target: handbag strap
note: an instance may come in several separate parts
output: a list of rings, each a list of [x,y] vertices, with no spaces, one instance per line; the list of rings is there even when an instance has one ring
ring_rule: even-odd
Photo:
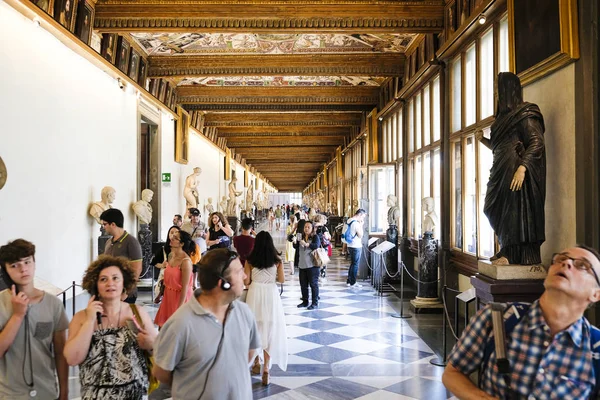
[[[142,320],[138,310],[137,305],[133,304],[130,304],[130,307],[137,321],[142,329],[145,329],[145,326]]]

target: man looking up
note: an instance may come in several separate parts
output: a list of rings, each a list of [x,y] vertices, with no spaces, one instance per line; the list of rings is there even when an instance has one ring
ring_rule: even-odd
[[[225,248],[210,250],[199,262],[198,274],[201,288],[194,293],[195,297],[178,309],[164,325],[155,341],[154,348],[155,365],[152,372],[161,382],[171,387],[173,399],[222,399],[251,400],[253,396],[249,365],[260,345],[260,338],[253,314],[246,304],[237,300],[244,290],[245,273],[237,253]]]
[[[138,281],[142,270],[142,250],[138,240],[123,229],[124,221],[124,216],[120,210],[113,208],[103,212],[100,217],[101,223],[107,234],[113,237],[108,240],[105,247],[104,254],[114,256],[121,256],[130,260],[130,263],[135,273],[136,282]],[[128,295],[124,301],[130,304],[135,304],[137,297],[137,285]]]
[[[0,248],[0,268],[3,280],[10,287],[0,293],[0,399],[28,399],[32,398],[68,400],[68,367],[63,352],[68,322],[63,305],[58,298],[34,287],[34,279],[36,270],[35,257],[35,245],[23,239],[17,239]],[[58,388],[56,384],[58,376]]]
[[[581,245],[555,254],[544,283],[545,293],[522,312],[514,328],[507,334],[506,356],[511,369],[507,375],[499,375],[494,347],[486,353],[489,342],[493,343],[491,309],[488,305],[475,315],[450,354],[443,378],[444,385],[460,399],[489,399],[528,398],[543,399],[558,398],[581,399],[596,398],[599,382],[595,382],[594,353],[595,349],[593,336],[600,336],[583,316],[587,307],[600,299],[600,254],[594,249]],[[470,381],[468,375],[481,368],[479,389]],[[509,309],[504,313],[505,318],[518,309],[509,305]]]

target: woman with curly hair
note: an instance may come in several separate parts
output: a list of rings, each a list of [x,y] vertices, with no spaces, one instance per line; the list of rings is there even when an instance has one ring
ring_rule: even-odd
[[[222,213],[218,212],[213,212],[209,219],[209,239],[207,240],[207,244],[210,250],[218,248],[228,248],[230,245],[230,237],[232,237],[234,232],[233,231],[227,220]]]
[[[142,308],[121,301],[122,294],[126,293],[135,286],[135,274],[127,258],[102,255],[88,267],[83,278],[82,287],[92,295],[86,309],[75,314],[69,326],[68,338],[64,351],[65,358],[70,366],[79,365],[79,373],[82,399],[143,399],[147,395],[148,385],[147,366],[142,350],[151,351],[157,332],[148,313]],[[136,320],[135,311],[139,314],[141,321]],[[131,324],[135,325],[135,329],[129,328]]]
[[[286,370],[288,361],[287,350],[287,337],[284,313],[276,282],[284,283],[284,272],[282,260],[274,245],[271,235],[265,231],[260,231],[256,237],[254,247],[247,260],[245,266],[246,278],[244,282],[248,289],[246,303],[253,312],[255,316],[262,343],[263,357],[259,357],[263,363],[262,385],[269,385],[269,370],[274,362],[283,370]],[[252,373],[260,373],[259,367],[256,363]]]
[[[193,296],[193,266],[191,258],[195,253],[197,249],[196,245],[189,233],[181,230],[174,230],[169,242],[171,250],[165,263],[164,282],[164,296],[154,321],[160,328],[176,310]]]

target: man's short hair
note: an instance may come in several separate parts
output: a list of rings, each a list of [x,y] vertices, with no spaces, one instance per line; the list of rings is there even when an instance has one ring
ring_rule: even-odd
[[[182,220],[182,216],[180,214],[176,214],[175,213],[174,218],[181,221]]]
[[[593,254],[598,260],[600,263],[600,252],[597,250],[591,247],[584,244],[577,244],[576,247],[579,248],[586,250]]]
[[[123,228],[124,224],[124,218],[123,214],[120,210],[115,208],[111,208],[103,212],[100,216],[100,220],[107,222],[108,224],[115,223],[116,227]]]
[[[225,248],[219,248],[207,252],[202,257],[198,265],[198,277],[201,289],[205,291],[209,291],[217,287],[219,280],[224,279],[228,279],[229,275],[228,270],[230,263],[239,256],[236,252]]]
[[[366,211],[364,209],[360,208],[355,212],[354,216],[365,215],[366,213]]]
[[[5,245],[0,247],[0,271],[5,284],[10,288],[14,283],[6,271],[6,265],[15,263],[24,258],[32,256],[35,262],[35,245],[27,240],[21,239],[16,239],[15,241],[9,242]]]
[[[250,218],[244,218],[241,223],[241,226],[243,230],[249,230],[253,228],[253,220]]]

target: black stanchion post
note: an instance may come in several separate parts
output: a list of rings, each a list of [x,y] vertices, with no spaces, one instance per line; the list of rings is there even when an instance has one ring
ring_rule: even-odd
[[[441,367],[445,367],[447,364],[446,360],[447,354],[447,343],[446,333],[448,321],[446,317],[446,295],[445,297],[446,291],[446,286],[444,285],[442,289],[442,299],[444,308],[443,317],[442,343],[442,357],[437,359],[431,359],[430,364]]]
[[[72,283],[72,313],[73,317],[75,315],[76,301],[75,297],[76,291],[76,283],[74,280]]]
[[[403,262],[401,260],[402,270],[403,268],[401,275],[401,285],[400,306],[400,313],[396,314],[393,314],[390,316],[394,318],[407,319],[412,317],[412,315],[404,315],[403,310],[404,290],[404,272],[405,266]]]

